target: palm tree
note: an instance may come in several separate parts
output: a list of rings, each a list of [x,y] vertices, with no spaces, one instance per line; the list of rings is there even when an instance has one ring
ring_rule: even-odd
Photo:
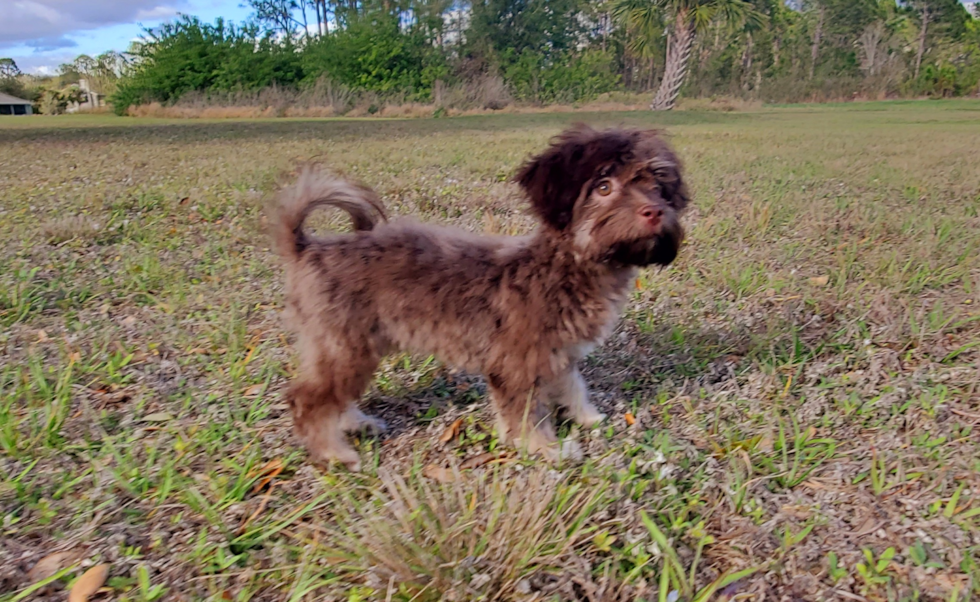
[[[658,61],[662,60],[662,54],[659,42],[664,32],[661,10],[649,0],[615,0],[612,6],[611,13],[613,17],[624,26],[627,38],[626,50],[629,56],[635,61],[650,68],[649,83],[651,88],[655,80],[656,65]],[[642,86],[642,76],[640,80]]]
[[[664,76],[651,106],[652,110],[669,110],[674,107],[687,74],[689,61],[697,34],[704,31],[712,22],[719,20],[728,25],[739,26],[749,21],[762,25],[766,17],[755,10],[751,4],[745,0],[653,0],[654,4],[665,13],[669,23],[667,56]]]

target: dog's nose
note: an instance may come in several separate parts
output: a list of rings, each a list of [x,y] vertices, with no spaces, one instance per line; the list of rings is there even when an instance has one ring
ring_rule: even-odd
[[[664,213],[662,208],[655,206],[651,205],[642,209],[640,213],[641,217],[653,223],[657,223]]]

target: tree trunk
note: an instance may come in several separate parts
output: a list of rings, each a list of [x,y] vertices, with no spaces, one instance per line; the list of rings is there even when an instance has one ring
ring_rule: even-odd
[[[717,50],[719,43],[719,38],[718,27],[715,27],[715,33],[714,44],[710,45],[703,40],[701,44],[699,44],[699,72],[704,72],[707,67],[708,61]]]
[[[687,74],[688,64],[695,37],[694,24],[688,22],[686,11],[679,11],[675,19],[675,24],[668,41],[668,49],[664,74],[656,95],[651,105],[651,110],[670,110],[674,107]]]
[[[607,41],[609,29],[610,29],[609,24],[610,18],[609,13],[604,13],[601,15],[602,31],[602,51],[605,52],[607,48]]]
[[[747,92],[749,90],[751,73],[753,62],[753,49],[754,41],[751,33],[748,33],[746,39],[746,45],[743,53],[742,62],[742,89]]]
[[[922,6],[921,11],[921,28],[919,36],[919,42],[916,56],[916,60],[914,78],[918,78],[926,44],[927,30],[931,17],[931,16],[928,6]]]
[[[313,4],[315,9],[317,22],[317,31],[319,36],[324,35],[323,26],[325,19],[321,13],[321,4],[320,0],[314,0]]]
[[[818,20],[815,29],[811,51],[811,62],[809,70],[809,79],[813,79],[815,73],[815,69],[818,59],[820,46],[822,37],[825,13],[825,9],[821,7],[818,13]]]
[[[305,2],[300,3],[302,21],[301,25],[303,29],[303,34],[307,41],[310,37],[309,26],[307,16],[307,6]]]

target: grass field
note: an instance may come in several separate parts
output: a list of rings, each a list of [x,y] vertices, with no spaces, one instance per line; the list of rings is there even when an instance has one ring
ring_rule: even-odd
[[[160,121],[102,117],[0,118],[0,601],[57,600],[92,565],[108,564],[108,579],[94,600],[590,600],[968,600],[980,591],[980,102],[952,101],[774,108],[745,113],[518,115],[406,121]],[[263,232],[262,201],[296,161],[317,157],[379,189],[390,211],[486,232],[524,233],[534,226],[509,178],[520,161],[571,120],[664,126],[684,159],[697,200],[687,218],[689,240],[673,267],[643,272],[626,316],[611,339],[588,360],[584,373],[609,422],[590,432],[573,432],[590,454],[583,464],[549,467],[497,446],[482,381],[423,357],[394,357],[386,362],[364,404],[395,426],[388,437],[358,441],[366,472],[319,471],[307,463],[280,395],[295,358],[280,323],[282,279]],[[346,227],[339,216],[327,216],[319,227]]]

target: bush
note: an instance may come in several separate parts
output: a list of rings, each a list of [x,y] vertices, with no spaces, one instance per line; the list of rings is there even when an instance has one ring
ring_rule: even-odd
[[[0,93],[4,93],[19,98],[27,100],[33,100],[28,98],[26,89],[17,77],[2,77],[0,80]]]
[[[395,17],[382,16],[375,19],[358,19],[345,29],[322,37],[308,45],[304,52],[302,61],[308,83],[327,76],[334,81],[354,88],[384,93],[399,91],[414,93],[418,99],[428,99],[435,81],[446,77],[448,70],[443,54],[418,31],[402,32]]]
[[[301,49],[286,38],[285,42],[276,41],[270,35],[260,38],[254,27],[237,28],[218,19],[213,26],[187,16],[147,33],[147,39],[138,47],[136,64],[125,76],[110,99],[117,114],[124,114],[129,106],[145,103],[172,104],[188,93],[195,92],[207,94],[243,92],[275,87],[295,89],[299,87],[316,89],[319,81],[327,79],[343,87],[385,93],[409,93],[417,100],[429,100],[433,82],[449,75],[445,55],[419,31],[402,31],[396,17],[381,16],[376,18],[366,17],[353,21],[347,28],[310,41]]]
[[[910,83],[911,92],[916,95],[925,95],[938,98],[946,98],[954,96],[967,95],[976,90],[980,73],[971,65],[961,69],[949,63],[944,63],[940,65],[927,65],[922,68],[919,78]]]
[[[40,93],[37,103],[37,107],[40,113],[46,115],[56,115],[63,114],[71,103],[81,102],[83,98],[81,91],[76,86],[71,86],[63,90],[51,89],[43,89]]]
[[[553,61],[547,60],[541,53],[526,51],[519,55],[505,71],[505,79],[515,97],[520,100],[542,103],[568,103],[595,99],[600,94],[614,90],[619,82],[619,75],[613,71],[614,57],[609,53],[599,50],[589,50],[581,54],[561,56]]]
[[[219,18],[214,25],[203,23],[196,18],[183,16],[175,22],[164,24],[158,31],[148,32],[148,38],[138,47],[136,64],[122,81],[110,99],[117,114],[124,114],[129,106],[149,102],[172,103],[188,92],[254,90],[276,85],[294,85],[302,79],[303,73],[300,59],[292,43],[279,44],[266,37],[256,42],[257,30],[227,25]]]

